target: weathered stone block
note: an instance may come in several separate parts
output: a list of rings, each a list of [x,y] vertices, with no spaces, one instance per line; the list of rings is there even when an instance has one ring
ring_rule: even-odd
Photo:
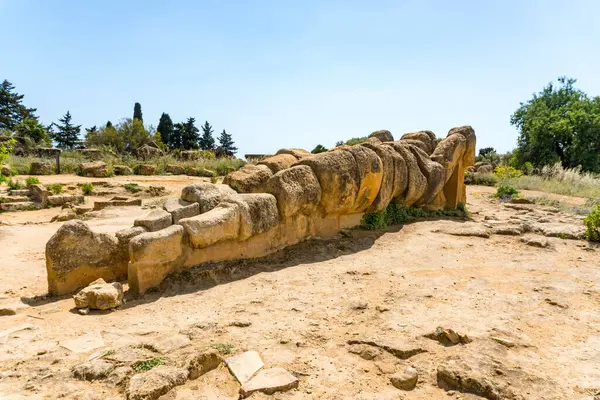
[[[185,230],[193,247],[200,248],[208,246],[219,241],[234,239],[238,238],[240,230],[240,206],[232,203],[224,203],[207,212],[191,218],[186,218],[179,220],[179,223]]]
[[[204,213],[215,208],[225,197],[236,195],[236,192],[228,186],[223,184],[214,184],[206,182],[202,182],[187,186],[182,190],[181,199],[190,202],[194,202],[199,203],[200,213]]]
[[[290,154],[279,154],[274,156],[266,158],[258,163],[258,165],[264,165],[268,167],[272,171],[270,172],[276,173],[282,170],[286,169],[290,167],[297,162],[298,159],[294,156]]]
[[[166,228],[172,224],[172,218],[171,214],[163,210],[156,209],[152,211],[145,217],[136,219],[134,222],[134,226],[139,226],[143,227],[149,231],[152,232],[158,231]]]
[[[230,173],[224,178],[223,183],[229,186],[239,193],[259,193],[264,192],[265,186],[268,180],[274,173],[265,165],[257,165],[247,164],[238,170]]]
[[[171,214],[174,224],[178,224],[179,220],[183,218],[189,218],[200,214],[200,205],[196,202],[188,202],[184,200],[175,198],[168,198],[163,205],[163,209]]]
[[[99,161],[92,162],[82,163],[79,165],[79,171],[83,176],[92,177],[109,177],[108,170],[106,163]]]
[[[321,187],[317,178],[311,168],[305,165],[299,165],[284,170],[277,173],[267,182],[266,191],[274,195],[277,200],[277,206],[281,217],[286,218],[301,213],[309,214],[315,212],[321,200]]]

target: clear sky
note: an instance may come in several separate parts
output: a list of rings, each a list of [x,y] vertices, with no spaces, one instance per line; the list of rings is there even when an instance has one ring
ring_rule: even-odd
[[[402,133],[428,129],[443,137],[452,126],[473,125],[478,137],[478,147],[492,146],[506,152],[515,146],[517,133],[508,121],[512,112],[542,86],[562,75],[578,78],[578,86],[589,94],[600,95],[600,1],[510,0],[469,1],[285,0],[0,0],[0,79],[9,79],[25,97],[26,106],[36,107],[43,123],[55,121],[69,109],[76,123],[88,127],[132,116],[134,102],[141,102],[145,122],[157,125],[161,112],[168,112],[176,123],[195,116],[198,127],[207,119],[218,132],[224,128],[233,135],[241,156],[246,153],[271,153],[283,147],[301,147],[309,150],[319,143],[329,147],[341,139],[366,135],[377,129],[390,129],[397,139]]]

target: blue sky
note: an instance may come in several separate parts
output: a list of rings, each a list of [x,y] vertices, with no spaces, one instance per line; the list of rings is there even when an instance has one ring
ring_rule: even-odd
[[[377,129],[390,129],[397,139],[402,133],[428,129],[443,137],[452,126],[473,125],[478,137],[478,147],[492,146],[506,152],[515,146],[517,133],[509,123],[510,114],[524,101],[550,81],[562,75],[578,78],[578,86],[591,95],[600,95],[600,1],[509,0],[481,1],[228,0],[160,0],[0,0],[0,36],[2,40],[0,79],[10,80],[45,124],[56,120],[69,109],[76,123],[87,127],[132,116],[134,102],[141,102],[145,122],[157,125],[161,112],[168,112],[175,122],[194,116],[200,126],[207,119],[219,133],[225,127],[243,153],[271,153],[283,147],[301,147],[309,150],[320,143],[330,148],[337,140],[366,135]]]

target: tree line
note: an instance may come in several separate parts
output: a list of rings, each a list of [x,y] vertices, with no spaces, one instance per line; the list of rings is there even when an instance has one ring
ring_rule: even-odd
[[[110,120],[103,127],[94,126],[85,129],[84,141],[80,139],[81,125],[74,124],[69,110],[57,121],[45,126],[41,124],[35,113],[38,109],[26,107],[23,103],[24,95],[17,93],[13,84],[5,79],[0,86],[0,136],[13,137],[17,145],[23,148],[46,147],[51,146],[53,141],[57,148],[70,149],[86,147],[108,147],[119,153],[133,153],[143,145],[152,142],[165,150],[206,150],[214,152],[218,156],[233,156],[237,150],[231,135],[224,129],[215,140],[213,126],[207,121],[201,126],[202,132],[195,126],[196,120],[191,117],[182,122],[174,123],[168,113],[162,113],[157,127],[144,125],[141,103],[135,102],[133,117],[124,119],[113,125]]]

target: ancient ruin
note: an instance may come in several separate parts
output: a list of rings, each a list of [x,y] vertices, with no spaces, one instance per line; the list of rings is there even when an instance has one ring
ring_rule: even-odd
[[[223,184],[197,183],[184,188],[180,197],[167,200],[162,209],[154,209],[147,217],[136,220],[133,227],[118,232],[114,235],[93,232],[83,221],[71,221],[63,224],[46,245],[46,259],[49,293],[55,295],[71,293],[97,279],[113,280],[128,279],[130,291],[141,294],[160,284],[167,275],[210,262],[260,257],[315,236],[324,237],[335,235],[342,229],[359,225],[364,215],[384,210],[392,202],[405,207],[418,207],[431,210],[457,207],[466,202],[466,190],[463,180],[465,168],[474,164],[476,136],[470,125],[451,129],[446,138],[438,142],[433,132],[427,131],[405,134],[396,142],[389,131],[375,131],[366,142],[352,146],[341,146],[327,152],[314,154],[298,149],[284,149],[254,165],[249,164],[227,176]]]

